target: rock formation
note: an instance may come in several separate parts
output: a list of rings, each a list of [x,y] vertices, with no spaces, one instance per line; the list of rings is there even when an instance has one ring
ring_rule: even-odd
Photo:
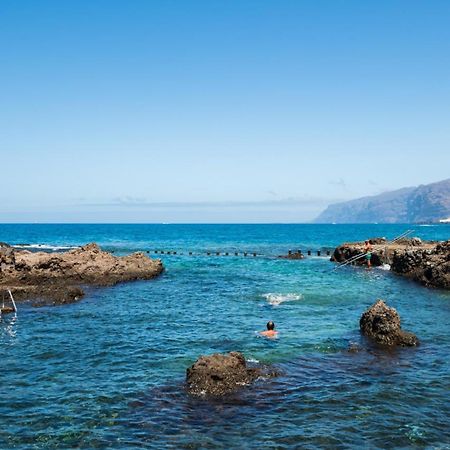
[[[394,243],[387,243],[384,238],[376,238],[370,240],[373,247],[371,262],[372,266],[379,266],[385,263],[391,264],[391,270],[397,274],[405,276],[421,283],[426,286],[448,289],[450,288],[450,241],[441,242],[423,241],[418,238],[402,239]],[[335,249],[330,261],[342,263],[364,252],[364,242],[356,242],[354,243],[345,243]],[[364,257],[358,259],[351,263],[357,265],[365,265],[366,261]]]
[[[96,244],[91,243],[76,249],[62,253],[32,252],[24,250],[18,250],[6,245],[0,246],[0,289],[11,289],[16,300],[27,299],[39,299],[38,304],[56,304],[76,301],[84,295],[82,286],[87,285],[104,286],[132,280],[153,278],[163,271],[161,260],[152,260],[140,252],[118,258],[107,252],[102,251]]]
[[[345,262],[363,253],[364,251],[364,242],[354,242],[352,243],[345,243],[336,248],[331,256],[330,260],[334,262],[341,263]],[[383,264],[383,261],[387,255],[387,251],[385,247],[386,242],[387,242],[385,238],[374,238],[369,240],[373,247],[371,262],[372,266],[379,266]],[[351,264],[360,265],[366,265],[366,261],[364,257],[357,259]]]
[[[438,244],[431,248],[400,249],[395,251],[393,256],[391,268],[394,272],[404,275],[427,286],[450,289],[450,240]]]
[[[235,391],[244,385],[249,384],[255,380],[262,374],[262,370],[258,368],[248,368],[244,356],[238,352],[231,352],[227,354],[214,354],[207,356],[201,356],[192,366],[187,369],[186,380],[189,393],[196,395],[211,395],[220,396]]]
[[[360,329],[362,333],[377,343],[382,345],[391,346],[415,346],[419,344],[417,337],[412,333],[404,331],[401,328],[399,315],[395,309],[387,306],[383,300],[377,300],[373,305],[362,314],[360,321]]]
[[[285,255],[279,255],[278,258],[283,259],[293,260],[297,260],[304,259],[304,255],[303,254],[301,251],[293,252],[289,251],[289,253]]]

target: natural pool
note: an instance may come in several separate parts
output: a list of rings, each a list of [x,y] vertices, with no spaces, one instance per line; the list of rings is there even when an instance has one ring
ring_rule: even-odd
[[[89,290],[85,299],[78,303],[59,307],[34,308],[20,303],[17,317],[5,316],[0,324],[1,359],[0,422],[0,448],[297,448],[385,448],[389,447],[450,448],[450,378],[448,358],[450,347],[450,293],[424,288],[385,271],[346,268],[335,271],[326,257],[313,257],[300,261],[277,260],[274,256],[296,248],[332,247],[342,242],[377,236],[395,237],[411,226],[403,225],[0,225],[0,241],[68,246],[94,241],[120,255],[137,250],[171,249],[183,254],[161,256],[167,269],[160,279]],[[249,360],[277,364],[283,375],[260,382],[223,400],[200,399],[187,396],[183,389],[185,370],[200,354],[241,350]],[[401,314],[403,327],[415,332],[423,344],[416,349],[347,353],[349,342],[362,342],[357,328],[361,312],[378,298],[383,298]],[[425,227],[415,226],[415,235],[428,239],[449,239],[449,225]],[[256,336],[269,319],[275,321],[281,337],[274,342]],[[258,252],[259,257],[205,256],[207,250]]]

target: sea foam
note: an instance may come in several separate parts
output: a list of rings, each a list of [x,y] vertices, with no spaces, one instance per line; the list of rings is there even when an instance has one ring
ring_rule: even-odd
[[[77,246],[62,246],[43,244],[16,244],[18,245],[13,245],[14,248],[27,249],[38,249],[55,251],[64,250],[68,250],[78,248]]]
[[[273,306],[277,306],[284,302],[301,300],[300,299],[303,297],[302,294],[292,293],[288,293],[284,294],[280,293],[268,293],[262,295],[268,302],[269,304]]]

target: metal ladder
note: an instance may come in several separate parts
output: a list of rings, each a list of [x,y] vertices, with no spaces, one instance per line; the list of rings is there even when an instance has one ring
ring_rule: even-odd
[[[17,313],[17,308],[14,298],[10,289],[7,289],[11,302],[12,303],[14,312]],[[4,293],[3,291],[2,306],[0,309],[0,317],[1,319],[3,309],[5,309],[5,298]]]

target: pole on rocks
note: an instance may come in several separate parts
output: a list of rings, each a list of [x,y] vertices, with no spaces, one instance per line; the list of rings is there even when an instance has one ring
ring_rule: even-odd
[[[11,292],[12,291],[8,289],[8,292],[14,308],[14,311],[17,312],[17,308],[12,294]]]

